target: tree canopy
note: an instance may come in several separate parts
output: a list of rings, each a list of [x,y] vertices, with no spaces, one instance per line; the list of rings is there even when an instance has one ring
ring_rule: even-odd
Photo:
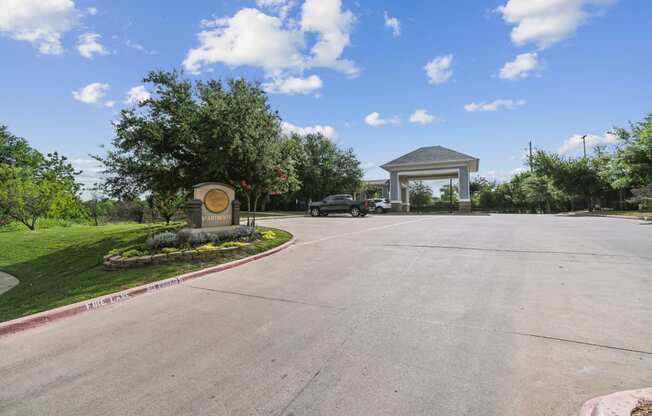
[[[112,142],[112,148],[104,155],[95,157],[106,166],[106,190],[111,196],[128,198],[148,192],[165,195],[174,194],[182,190],[189,191],[194,184],[207,181],[220,181],[230,183],[246,198],[247,208],[255,212],[261,199],[270,194],[283,193],[287,196],[318,199],[328,194],[356,188],[363,177],[359,162],[351,149],[343,150],[320,134],[285,136],[281,130],[280,117],[270,107],[267,96],[260,86],[241,79],[222,81],[193,82],[183,79],[178,72],[153,71],[143,80],[152,86],[154,94],[135,108],[122,111],[115,125],[115,137]]]
[[[38,218],[47,217],[69,218],[79,216],[81,207],[78,194],[80,186],[76,181],[76,176],[80,173],[75,170],[65,157],[55,152],[45,155],[30,147],[27,141],[10,133],[6,126],[0,126],[0,223],[18,221],[33,231]]]

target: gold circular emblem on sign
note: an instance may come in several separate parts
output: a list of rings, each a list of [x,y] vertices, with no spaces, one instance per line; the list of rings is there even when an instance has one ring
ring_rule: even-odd
[[[230,201],[228,196],[223,190],[219,189],[212,189],[205,194],[204,200],[204,204],[209,211],[213,213],[221,213],[227,209]]]

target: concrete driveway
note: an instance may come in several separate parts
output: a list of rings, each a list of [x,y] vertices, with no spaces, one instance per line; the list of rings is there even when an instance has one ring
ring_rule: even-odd
[[[611,391],[652,386],[652,226],[629,220],[498,215],[482,217],[396,216],[297,218],[264,221],[295,233],[298,242],[292,248],[262,260],[186,284],[0,339],[0,415],[305,415],[574,415],[584,400]]]

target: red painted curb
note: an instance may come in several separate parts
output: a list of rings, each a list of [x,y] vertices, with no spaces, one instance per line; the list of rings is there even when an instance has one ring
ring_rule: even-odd
[[[155,282],[107,295],[72,304],[20,318],[0,323],[0,336],[10,335],[61,319],[97,309],[116,303],[128,300],[141,295],[184,283],[207,275],[231,269],[269,256],[284,250],[294,244],[296,238],[292,237],[288,242],[269,250],[252,256],[178,276]]]
[[[622,391],[592,398],[583,404],[578,416],[630,416],[632,411],[640,402],[652,400],[652,388],[642,388],[642,389]]]

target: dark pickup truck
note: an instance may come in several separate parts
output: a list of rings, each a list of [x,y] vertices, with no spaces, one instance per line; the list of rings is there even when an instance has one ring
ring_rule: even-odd
[[[363,218],[372,208],[368,200],[360,201],[354,200],[351,195],[345,194],[333,195],[327,197],[321,201],[314,202],[310,204],[309,208],[311,216],[315,217],[322,216],[326,216],[330,213],[349,213],[354,217],[362,216]]]

